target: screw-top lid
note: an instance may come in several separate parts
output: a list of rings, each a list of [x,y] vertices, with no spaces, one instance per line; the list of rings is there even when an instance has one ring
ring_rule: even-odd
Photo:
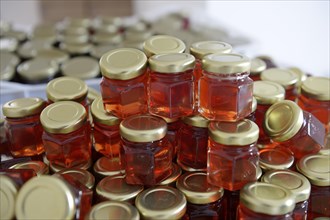
[[[89,35],[88,34],[88,29],[86,27],[80,26],[76,26],[68,25],[64,27],[62,27],[62,34],[70,36]]]
[[[105,198],[110,200],[121,201],[128,201],[134,199],[139,193],[143,191],[144,188],[143,185],[135,185],[127,184],[126,181],[125,176],[109,176],[104,178],[97,184],[96,191],[97,194]]]
[[[66,24],[70,27],[82,27],[87,28],[91,26],[92,22],[89,18],[79,17],[81,18],[66,18],[65,20]]]
[[[214,54],[211,54],[204,56],[202,62],[202,66],[203,70],[204,70],[215,73],[224,74],[231,74],[236,73],[249,72],[250,70],[250,59],[244,55],[232,53],[225,54],[223,53],[218,53]]]
[[[232,50],[232,46],[229,44],[224,42],[218,41],[199,41],[201,42],[196,42],[191,45],[190,49],[190,53],[196,58],[202,60],[202,59],[205,55],[217,53],[230,53]]]
[[[70,168],[71,169],[81,169],[86,170],[90,169],[90,168],[92,164],[92,160],[90,159],[87,161],[82,163],[76,164],[75,164],[71,167]],[[49,164],[49,165],[50,169],[53,173],[56,173],[62,170],[67,169],[69,168],[65,167],[58,164],[52,163]],[[47,160],[46,156],[44,159],[44,162],[46,158],[46,161]],[[45,162],[46,163],[48,161]],[[49,163],[49,160],[48,162]]]
[[[185,117],[182,119],[184,123],[192,126],[204,128],[207,128],[210,122],[209,120],[200,115],[191,115],[193,116],[189,116]]]
[[[118,48],[120,49],[115,49],[108,52],[103,55],[100,60],[99,63],[102,74],[104,76],[111,79],[124,80],[131,79],[143,74],[145,72],[147,63],[147,58],[145,54],[141,51],[137,49],[129,48]]]
[[[30,169],[34,170],[37,175],[37,176],[46,175],[49,173],[49,169],[47,165],[44,162],[40,161],[28,161],[24,162],[18,163],[10,167],[10,169]]]
[[[98,61],[93,58],[85,56],[80,56],[71,59],[67,61],[61,65],[61,70],[63,75],[83,79],[89,79],[94,78],[99,75],[100,71]]]
[[[146,55],[149,57],[156,54],[171,53],[182,53],[185,51],[186,47],[183,41],[178,38],[172,36],[164,35],[156,35],[151,37],[144,42],[143,49]]]
[[[102,23],[104,24],[99,24],[94,27],[94,30],[96,34],[115,34],[120,32],[120,28],[114,24],[108,23],[110,24],[106,24]]]
[[[255,112],[257,108],[257,100],[253,95],[252,100],[252,112]]]
[[[159,185],[166,186],[164,185],[169,185],[176,182],[179,177],[182,173],[182,171],[180,167],[180,166],[175,163],[172,163],[172,172],[170,176],[158,184]]]
[[[266,69],[267,65],[262,59],[258,58],[254,58],[251,60],[251,64],[250,73],[252,75],[257,75],[264,71]]]
[[[94,187],[95,179],[93,175],[88,171],[84,169],[76,168],[66,168],[68,169],[63,169],[55,173],[54,175],[67,175],[72,177],[79,182],[84,185],[88,188],[91,189]]]
[[[17,51],[19,56],[23,58],[28,59],[36,56],[39,50],[48,49],[52,48],[51,44],[50,43],[43,40],[31,40],[33,41],[28,41],[19,47],[18,51]]]
[[[270,81],[278,83],[284,87],[285,88],[287,88],[298,83],[299,77],[293,72],[289,70],[277,68],[271,68],[262,72],[260,78],[261,76],[261,80],[266,81]]]
[[[300,86],[302,83],[303,82],[307,79],[307,77],[306,73],[299,68],[297,67],[292,67],[288,68],[288,70],[295,73],[298,77],[298,85]]]
[[[14,181],[9,177],[4,175],[0,175],[0,219],[13,219],[15,215],[15,208],[16,196],[18,191],[18,187]]]
[[[109,220],[113,219],[114,220],[123,219],[138,220],[140,219],[140,215],[136,208],[132,205],[126,202],[110,201],[106,201],[97,204],[93,206],[86,216],[86,220],[96,220],[105,219]]]
[[[54,61],[40,57],[28,60],[22,63],[17,67],[17,71],[20,76],[30,81],[35,81],[53,78],[58,71],[59,69],[58,63]]]
[[[294,159],[293,155],[279,148],[264,148],[266,149],[259,150],[259,163],[260,167],[264,170],[287,169],[290,168],[293,164],[294,163]]]
[[[87,119],[86,109],[80,104],[75,102],[69,101],[61,101],[49,105],[43,110],[40,116],[40,120],[44,130],[50,133],[55,133],[66,134],[74,131],[78,129],[83,126]]]
[[[240,202],[246,207],[254,212],[259,213],[270,215],[283,215],[293,211],[295,204],[295,200],[293,194],[289,190],[277,185],[271,184],[269,183],[253,182],[247,184],[241,189],[240,194]]]
[[[60,35],[59,37],[60,41],[66,44],[86,44],[89,40],[89,35],[86,33],[82,34],[70,34]],[[75,31],[77,31],[76,29]],[[81,31],[82,33],[82,30]]]
[[[50,81],[47,85],[46,90],[48,99],[53,102],[69,100],[70,101],[80,101],[85,99],[87,95],[88,91],[88,88],[85,82],[79,79],[71,77],[60,77]]]
[[[19,57],[12,53],[7,51],[4,51],[0,50],[0,80],[10,80],[14,77],[15,73],[16,66],[18,65],[20,61]]]
[[[285,91],[283,87],[279,84],[275,82],[267,81],[255,81],[253,84],[253,95],[257,100],[258,104],[273,104],[279,101],[284,100],[285,96]]]
[[[60,64],[69,59],[69,54],[61,50],[53,48],[54,49],[49,49],[39,50],[37,53],[36,58],[42,58],[51,60],[57,62],[59,64]]]
[[[301,93],[308,97],[321,101],[329,101],[330,99],[330,78],[324,77],[308,77],[302,84],[301,89]]]
[[[293,194],[295,198],[295,202],[298,203],[306,200],[309,198],[311,190],[311,186],[307,178],[300,174],[296,172],[289,170],[273,170],[268,172],[263,175],[262,180],[264,182],[273,184],[281,186],[291,191]]]
[[[97,58],[99,60],[105,53],[117,48],[118,48],[118,45],[100,44],[102,45],[94,45],[93,48],[92,48],[90,53],[92,57]]]
[[[92,42],[96,44],[117,44],[117,45],[121,43],[123,39],[122,35],[118,33],[112,34],[113,33],[108,33],[96,32],[92,37]]]
[[[182,72],[189,70],[194,68],[195,63],[195,59],[192,55],[185,53],[169,53],[167,54],[159,54],[151,56],[148,61],[149,61],[149,66],[151,70],[162,73],[169,73],[167,74]]]
[[[133,48],[138,49],[142,51],[143,51],[143,49],[144,41],[131,41],[125,40],[122,42],[122,46],[128,48]]]
[[[125,170],[121,164],[121,162],[119,158],[113,158],[101,157],[101,158],[97,160],[94,164],[93,168],[94,172],[100,175],[105,176],[110,176],[123,175],[125,174]]]
[[[136,41],[142,42],[142,43],[153,35],[153,32],[150,30],[146,28],[142,29],[130,27],[131,28],[126,29],[125,34],[125,39],[130,42],[138,42]],[[142,47],[143,49],[143,46]]]
[[[266,132],[274,141],[281,142],[285,141],[293,137],[300,129],[304,121],[302,109],[294,102],[289,100],[284,100],[276,103],[271,106],[266,112],[264,122],[264,128]]]
[[[224,193],[224,189],[210,184],[207,181],[207,177],[206,173],[202,172],[188,172],[179,177],[179,178],[176,185],[179,190],[185,195],[188,202],[195,204],[206,204],[214,202],[218,200],[222,197]]]
[[[92,44],[88,43],[69,43],[62,42],[59,46],[62,50],[66,51],[71,54],[88,54],[90,52],[92,48]]]
[[[177,163],[181,168],[182,169],[187,172],[206,172],[206,167],[204,168],[194,168],[182,163],[181,162],[181,161],[177,159],[176,163],[177,161]]]
[[[310,155],[307,155],[300,159],[296,165],[298,171],[308,178],[311,184],[318,186],[330,186],[330,159],[328,155],[325,155],[314,154]]]
[[[211,122],[209,125],[209,134],[210,138],[216,142],[225,145],[239,145],[239,146],[252,144],[253,143],[257,141],[259,136],[259,128],[254,122],[247,119],[243,119],[243,120],[235,122]]]
[[[127,118],[122,121],[120,125],[120,133],[122,137],[130,141],[135,142],[150,142],[159,140],[165,137],[165,136],[167,132],[167,125],[166,121],[159,117],[154,116],[150,115],[135,115]]]
[[[14,30],[10,30],[8,31],[3,33],[3,37],[8,38],[13,38],[18,41],[24,41],[27,37],[27,33],[23,31]]]
[[[11,118],[19,118],[33,115],[38,114],[45,108],[46,104],[46,103],[43,99],[39,98],[19,98],[8,102],[3,105],[2,109],[4,116]]]
[[[17,219],[73,219],[76,210],[75,203],[75,198],[73,193],[69,187],[64,181],[58,178],[51,176],[41,176],[39,177],[35,177],[31,179],[23,185],[18,194],[15,208],[16,214]]]
[[[144,191],[138,195],[135,201],[136,206],[143,218],[148,219],[180,219],[185,214],[186,210],[186,205],[187,201],[183,193],[176,189],[171,187],[165,186],[157,186],[159,187],[150,188]]]
[[[103,124],[111,126],[115,125],[119,125],[121,121],[121,119],[108,113],[104,110],[104,107],[102,97],[97,97],[93,102],[91,106],[91,113],[93,117],[93,121]]]

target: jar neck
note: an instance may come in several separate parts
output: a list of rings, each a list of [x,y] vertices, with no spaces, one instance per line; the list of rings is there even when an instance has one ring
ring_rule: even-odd
[[[210,71],[203,70],[203,75],[209,78],[217,79],[221,78],[221,80],[240,80],[248,77],[250,74],[249,72],[231,73],[230,74],[220,73],[208,72]]]

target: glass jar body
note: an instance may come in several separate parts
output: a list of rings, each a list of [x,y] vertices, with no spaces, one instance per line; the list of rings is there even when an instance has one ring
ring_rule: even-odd
[[[167,123],[167,127],[168,127],[166,136],[167,136],[168,141],[171,143],[173,149],[172,152],[172,158],[175,159],[177,155],[179,143],[179,132],[182,126],[182,124],[181,120],[177,120],[177,121],[169,123]]]
[[[198,102],[199,98],[198,89],[198,84],[199,80],[202,76],[202,72],[203,72],[202,68],[202,64],[200,59],[196,58],[196,60],[195,67],[193,71],[194,81],[194,94],[195,98],[194,111],[197,112],[198,112]]]
[[[330,217],[330,186],[317,186],[312,184],[311,190],[311,194],[309,199],[308,212],[308,220],[310,220],[314,219],[318,217]]]
[[[295,207],[292,213],[293,219],[296,220],[306,220],[307,218],[308,205],[308,201],[307,200],[305,201],[301,201],[303,202],[296,203]]]
[[[292,214],[291,212],[283,215],[270,215],[259,213],[257,213],[251,210],[246,207],[241,203],[240,203],[237,210],[237,220],[249,220],[254,219],[273,220],[293,220]]]
[[[285,87],[285,98],[286,100],[290,100],[296,102],[297,98],[298,98],[299,90],[297,85],[295,84],[290,86],[289,85],[286,89]]]
[[[265,145],[269,145],[273,142],[272,141],[269,136],[265,133],[265,131],[263,127],[263,122],[265,118],[266,111],[268,110],[271,105],[262,104],[258,104],[255,112],[256,116],[256,121],[255,121],[259,128],[259,133],[258,144]]]

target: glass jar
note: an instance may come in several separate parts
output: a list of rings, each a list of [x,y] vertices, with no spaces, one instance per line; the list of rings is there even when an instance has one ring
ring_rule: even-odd
[[[14,219],[15,215],[15,208],[16,198],[19,188],[15,182],[9,177],[4,175],[0,175],[0,200],[1,206],[0,219]]]
[[[122,138],[121,142],[122,146],[121,151],[121,160],[126,172],[126,180],[128,184],[156,185],[171,175],[172,169],[172,147],[166,137],[167,125],[165,121],[159,117],[148,115],[135,115],[137,116],[132,116],[123,120],[120,125],[120,133]]]
[[[328,155],[311,154],[304,157],[300,159],[296,165],[298,171],[302,174],[307,177],[311,184],[312,185],[308,208],[308,214],[307,216],[309,220],[315,219],[319,217],[330,217],[330,208],[329,210],[330,204],[330,159]]]
[[[314,116],[310,113],[302,110],[295,102],[288,100],[284,100],[276,103],[271,106],[267,111],[265,115],[264,124],[264,129],[271,139],[277,142],[280,142],[281,145],[288,148],[293,152],[295,159],[299,159],[305,155],[319,152],[323,146],[325,138],[325,130],[323,124]]]
[[[208,135],[208,128],[209,120],[199,115],[192,115],[194,116],[189,116],[182,119],[182,126],[179,132],[179,147],[177,155],[177,162],[181,167],[183,169],[187,171],[199,170],[200,171],[205,171],[207,166],[207,157]]]
[[[87,120],[87,115],[84,107],[78,103],[70,101],[60,101],[47,106],[43,111],[40,116],[41,123],[44,129],[44,132],[42,138],[46,153],[47,158],[50,163],[65,168],[70,168],[82,164],[88,164],[91,156],[91,130],[89,122]]]
[[[194,105],[194,97],[193,70],[195,63],[195,59],[192,55],[184,53],[171,53],[167,54],[154,55],[148,59],[150,71],[148,85],[148,101],[149,113],[152,114],[163,117],[172,118],[184,117],[192,114]]]
[[[284,87],[285,91],[285,99],[288,100],[294,101],[298,98],[298,94],[299,90],[298,87],[299,77],[293,72],[289,70],[276,68],[271,68],[266,70],[261,73],[261,80],[266,81],[270,81],[275,82],[279,84]]]
[[[179,118],[173,118],[173,119],[162,117],[167,123],[167,132],[166,136],[173,148],[172,152],[172,156],[173,160],[175,160],[177,155],[179,144],[179,132],[182,126],[182,120]]]
[[[149,57],[150,57],[156,54],[175,53],[182,53],[185,51],[186,47],[183,41],[178,38],[172,36],[164,35],[156,35],[149,38],[144,42],[143,49],[144,53]]]
[[[61,65],[61,69],[62,75],[67,76],[78,78],[84,80],[91,79],[96,77],[100,75],[100,70],[99,65],[96,59],[86,56],[80,56],[71,59],[65,62]]]
[[[98,98],[94,100],[91,106],[91,113],[93,118],[94,130],[93,128],[94,144],[94,149],[98,152],[109,158],[119,157],[120,151],[120,142],[119,125],[122,120],[106,112],[103,105],[102,97],[98,97]]]
[[[266,62],[259,58],[253,58],[251,61],[250,77],[253,81],[257,81],[261,80],[260,77],[261,73],[265,70],[266,70],[267,65]]]
[[[39,98],[20,98],[8,102],[3,105],[2,110],[5,117],[5,126],[7,139],[9,143],[9,149],[11,153],[14,157],[20,157],[38,155],[42,154],[44,152],[44,148],[41,137],[43,130],[40,121],[39,117],[41,112],[46,106],[46,102]]]
[[[296,172],[288,170],[274,170],[268,172],[264,174],[262,178],[262,182],[270,183],[281,186],[291,191],[294,195],[296,204],[292,214],[294,220],[307,220],[308,203],[308,199],[310,195],[311,185],[306,177]]]
[[[257,169],[259,162],[259,157],[256,142],[258,138],[259,132],[258,126],[253,122],[246,119],[236,122],[211,122],[209,125],[209,143],[207,155],[208,159],[207,161],[208,165],[207,168],[208,182],[213,185],[232,191],[241,189],[245,184],[256,180],[257,176]]]
[[[251,114],[246,117],[245,119],[252,120],[250,121],[256,122],[256,115],[257,105],[257,101],[255,97],[253,97],[252,102],[252,110]]]
[[[3,168],[5,169],[0,169],[0,175],[4,175],[9,177],[16,183],[18,187],[20,187],[37,175],[34,169],[9,169]]]
[[[14,165],[9,168],[10,169],[33,169],[37,176],[46,175],[50,174],[49,173],[49,168],[44,162],[40,161],[29,161],[25,162],[21,162]]]
[[[19,63],[20,61],[19,57],[13,53],[7,51],[1,50],[0,51],[0,80],[6,81],[10,81],[11,80],[15,77],[15,73],[16,67]]]
[[[139,50],[131,48],[121,48],[110,51],[102,56],[100,60],[100,67],[103,77],[100,85],[105,109],[108,112],[119,118],[125,118],[133,115],[147,113],[147,81],[146,72],[147,58],[144,53]],[[127,62],[128,59],[131,62]]]
[[[136,207],[144,219],[181,219],[184,215],[186,211],[186,206],[187,202],[185,197],[183,193],[176,189],[171,187],[165,186],[158,186],[145,190],[138,195],[135,202]]]
[[[253,81],[249,78],[250,64],[249,58],[239,54],[223,54],[219,53],[217,54],[212,54],[204,56],[202,63],[203,75],[200,79],[199,84],[199,112],[205,117],[211,120],[222,121],[237,121],[246,117],[252,112],[252,99]]]
[[[124,176],[125,174],[125,170],[121,163],[120,158],[113,158],[101,157],[94,163],[93,170],[95,176],[97,181],[98,182],[105,177],[110,176],[118,176],[116,175]]]
[[[288,169],[293,166],[294,161],[294,157],[292,153],[284,147],[278,146],[280,147],[271,148],[267,148],[259,150],[259,164],[263,171],[265,172],[271,170],[279,170]]]
[[[225,190],[224,191],[224,203],[225,203],[227,207],[227,211],[225,214],[225,218],[223,219],[230,220],[236,220],[237,214],[237,210],[239,203],[240,190],[233,191]]]
[[[273,220],[292,220],[292,212],[295,206],[295,200],[293,194],[289,190],[277,185],[271,184],[269,183],[253,182],[245,185],[240,192],[240,200],[239,205],[237,211],[237,219],[242,220],[254,219]]]
[[[311,113],[322,122],[325,127],[328,133],[330,130],[330,79],[325,77],[309,77],[302,83],[301,90],[301,94],[298,99],[298,104],[302,109]]]
[[[224,219],[227,211],[227,208],[222,199],[224,192],[223,188],[218,187],[212,185],[207,182],[207,177],[206,173],[201,172],[197,172],[189,173],[189,172],[179,177],[176,185],[179,190],[184,194],[187,200],[187,210],[185,215],[183,219],[218,219]]]

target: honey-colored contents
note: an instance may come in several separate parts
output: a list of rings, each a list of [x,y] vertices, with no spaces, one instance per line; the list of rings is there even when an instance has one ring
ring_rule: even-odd
[[[227,206],[226,211],[223,215],[225,216],[225,219],[232,220],[236,220],[237,210],[239,203],[240,192],[239,190],[235,191],[224,190],[224,202],[226,205]]]
[[[36,173],[34,170],[30,169],[0,169],[0,173],[1,175],[5,175],[11,178],[17,185],[17,186],[21,187],[23,185],[32,178],[38,175]]]
[[[307,218],[308,220],[312,220],[318,217],[329,217],[330,215],[330,208],[329,210],[330,204],[330,185],[326,186],[320,186],[312,185],[311,191],[311,195],[309,201]]]
[[[276,216],[259,213],[253,212],[253,211],[247,208],[242,204],[241,203],[238,207],[237,212],[237,220],[249,220],[253,219],[272,220],[292,220],[292,214],[291,212],[283,215],[274,215]]]
[[[173,148],[172,153],[172,158],[174,159],[176,158],[179,146],[179,132],[182,126],[182,121],[179,119],[175,119],[175,121],[171,122],[167,121],[167,127],[168,127],[166,136],[167,136],[168,141],[170,142]]]

